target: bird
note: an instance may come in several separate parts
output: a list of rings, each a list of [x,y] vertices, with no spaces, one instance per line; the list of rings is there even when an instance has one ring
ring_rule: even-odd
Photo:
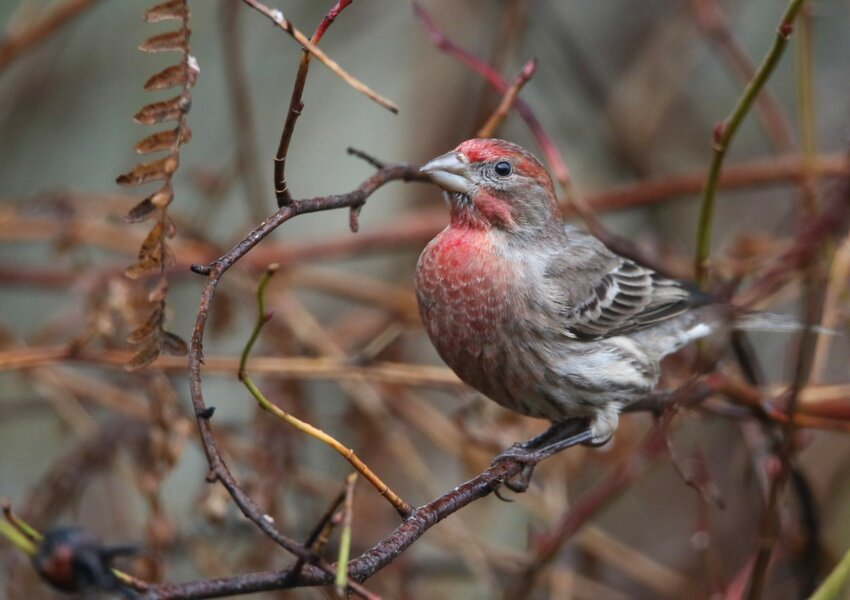
[[[659,380],[661,359],[686,345],[729,328],[731,306],[717,302],[688,283],[672,279],[612,251],[593,236],[563,222],[551,177],[538,159],[523,147],[504,140],[479,138],[464,141],[453,150],[424,164],[419,171],[444,191],[450,210],[450,222],[422,251],[415,270],[415,290],[423,326],[439,355],[463,382],[504,407],[527,416],[546,419],[556,424],[582,418],[587,425],[575,440],[594,446],[606,444],[617,430],[621,409],[653,392]]]

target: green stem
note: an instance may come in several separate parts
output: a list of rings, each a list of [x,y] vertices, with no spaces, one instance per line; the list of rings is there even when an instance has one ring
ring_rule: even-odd
[[[341,598],[345,598],[345,591],[348,586],[348,564],[350,556],[352,515],[353,511],[353,498],[354,486],[357,477],[357,473],[351,473],[346,480],[346,488],[344,506],[343,519],[338,556],[335,584],[337,595]]]
[[[257,293],[258,316],[253,330],[241,354],[238,373],[239,379],[245,381],[246,375],[247,361],[263,327],[269,321],[269,315],[266,314],[265,305],[265,290],[272,277],[280,267],[276,262],[269,265],[258,286]]]
[[[703,192],[697,238],[695,265],[695,273],[697,281],[703,290],[708,286],[708,267],[716,189],[725,156],[731,142],[759,93],[766,83],[780,59],[793,29],[793,23],[805,0],[791,0],[781,20],[772,46],[751,80],[728,118],[715,129],[712,160]]]
[[[0,520],[0,535],[6,538],[17,548],[29,556],[33,556],[36,551],[36,545],[17,529],[8,522],[4,520]]]

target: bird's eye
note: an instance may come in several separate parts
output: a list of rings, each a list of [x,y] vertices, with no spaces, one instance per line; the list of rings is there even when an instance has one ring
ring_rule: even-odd
[[[494,170],[497,175],[501,177],[505,177],[509,176],[512,172],[512,167],[510,163],[506,161],[500,161],[494,165]]]

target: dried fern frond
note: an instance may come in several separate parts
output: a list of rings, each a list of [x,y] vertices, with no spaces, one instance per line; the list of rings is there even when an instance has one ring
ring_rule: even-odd
[[[139,350],[127,365],[127,369],[138,369],[149,365],[163,352],[174,354],[185,354],[188,348],[183,340],[165,329],[165,312],[168,284],[165,270],[175,262],[167,240],[175,235],[175,228],[166,210],[173,199],[172,177],[179,165],[179,148],[191,140],[191,131],[188,126],[186,116],[191,104],[191,87],[195,84],[199,71],[198,65],[189,48],[189,12],[186,0],[170,0],[153,7],[145,13],[146,21],[152,23],[169,20],[181,21],[180,29],[152,36],[138,47],[145,53],[178,52],[182,55],[181,61],[151,76],[144,85],[145,90],[154,91],[178,88],[180,92],[174,97],[166,100],[149,103],[136,113],[133,120],[142,124],[153,125],[175,121],[175,128],[154,133],[140,140],[135,146],[136,153],[143,154],[166,152],[165,156],[141,163],[117,178],[117,184],[129,187],[142,185],[151,182],[161,182],[158,189],[135,205],[125,217],[128,222],[135,223],[153,219],[155,223],[143,242],[138,254],[138,260],[127,268],[125,275],[133,280],[158,274],[157,280],[148,297],[154,309],[147,321],[128,336],[128,342],[139,346]]]

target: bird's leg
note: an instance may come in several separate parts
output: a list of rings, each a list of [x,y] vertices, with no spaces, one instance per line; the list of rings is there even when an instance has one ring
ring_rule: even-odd
[[[506,460],[513,460],[523,464],[523,469],[516,477],[504,482],[507,488],[518,493],[526,491],[535,467],[537,463],[569,447],[590,441],[593,437],[593,432],[586,419],[572,419],[565,421],[553,423],[548,430],[526,442],[520,444],[516,444],[499,455],[494,459],[493,464]]]

